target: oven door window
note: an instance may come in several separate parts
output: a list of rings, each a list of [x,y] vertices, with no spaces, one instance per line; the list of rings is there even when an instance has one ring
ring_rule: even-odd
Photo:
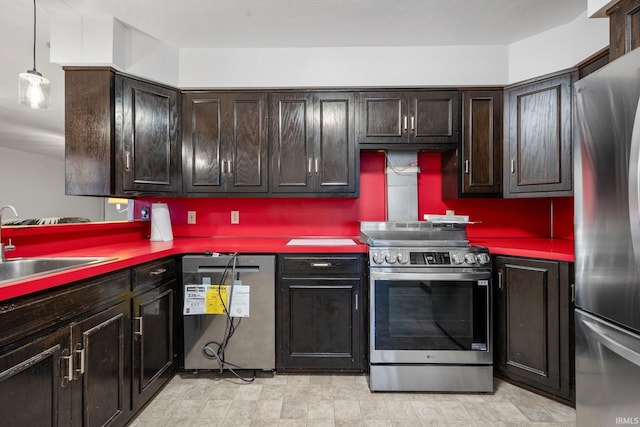
[[[487,339],[488,317],[488,285],[478,285],[478,281],[401,281],[375,280],[375,350],[453,350],[486,351],[488,347]]]

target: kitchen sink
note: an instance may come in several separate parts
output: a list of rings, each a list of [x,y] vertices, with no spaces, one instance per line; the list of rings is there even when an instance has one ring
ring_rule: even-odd
[[[107,257],[35,257],[33,258],[17,258],[9,259],[0,264],[0,284],[51,273],[79,267],[82,267],[103,262],[114,259]]]

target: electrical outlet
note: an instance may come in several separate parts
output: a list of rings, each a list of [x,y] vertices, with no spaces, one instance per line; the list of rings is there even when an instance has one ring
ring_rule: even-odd
[[[196,211],[188,211],[188,216],[187,220],[188,224],[196,224]]]
[[[231,211],[231,224],[239,224],[239,211]]]

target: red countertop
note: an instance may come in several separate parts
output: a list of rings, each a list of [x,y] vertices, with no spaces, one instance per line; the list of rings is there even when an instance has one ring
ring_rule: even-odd
[[[502,255],[530,257],[563,261],[574,262],[574,241],[565,239],[539,238],[502,238],[482,238],[472,239],[471,243],[476,245],[488,247],[492,255]]]
[[[201,253],[207,251],[225,253],[362,253],[366,252],[366,246],[358,243],[357,238],[352,238],[359,244],[342,246],[312,245],[296,246],[286,245],[293,238],[311,239],[314,237],[305,236],[301,237],[235,237],[177,238],[168,242],[153,242],[142,238],[119,243],[84,247],[76,249],[37,254],[41,257],[108,257],[112,259],[102,263],[70,269],[11,282],[0,284],[0,301],[55,287],[168,256],[192,253]],[[350,238],[342,236],[341,239]]]
[[[146,236],[143,225],[133,223],[97,225],[49,227],[45,243],[16,250],[15,255],[21,257],[109,257],[110,261],[11,282],[0,284],[0,301],[6,300],[96,276],[168,256],[209,251],[224,253],[365,253],[368,249],[354,236],[337,236],[332,238],[351,238],[358,244],[345,246],[291,246],[286,243],[293,238],[313,239],[311,236],[255,237],[178,237],[168,242],[150,242]],[[470,239],[472,244],[488,247],[491,254],[530,257],[574,262],[574,245],[572,240],[541,238],[483,238]],[[18,227],[10,231],[17,241],[27,241],[31,238],[44,239],[37,227],[22,229]],[[316,236],[325,239],[331,236]]]

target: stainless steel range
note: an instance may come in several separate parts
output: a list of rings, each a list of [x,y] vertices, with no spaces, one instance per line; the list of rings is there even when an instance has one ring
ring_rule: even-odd
[[[493,392],[493,359],[491,325],[491,272],[489,252],[486,248],[469,245],[465,223],[413,222],[361,222],[360,239],[369,246],[370,308],[370,389],[376,391]]]

